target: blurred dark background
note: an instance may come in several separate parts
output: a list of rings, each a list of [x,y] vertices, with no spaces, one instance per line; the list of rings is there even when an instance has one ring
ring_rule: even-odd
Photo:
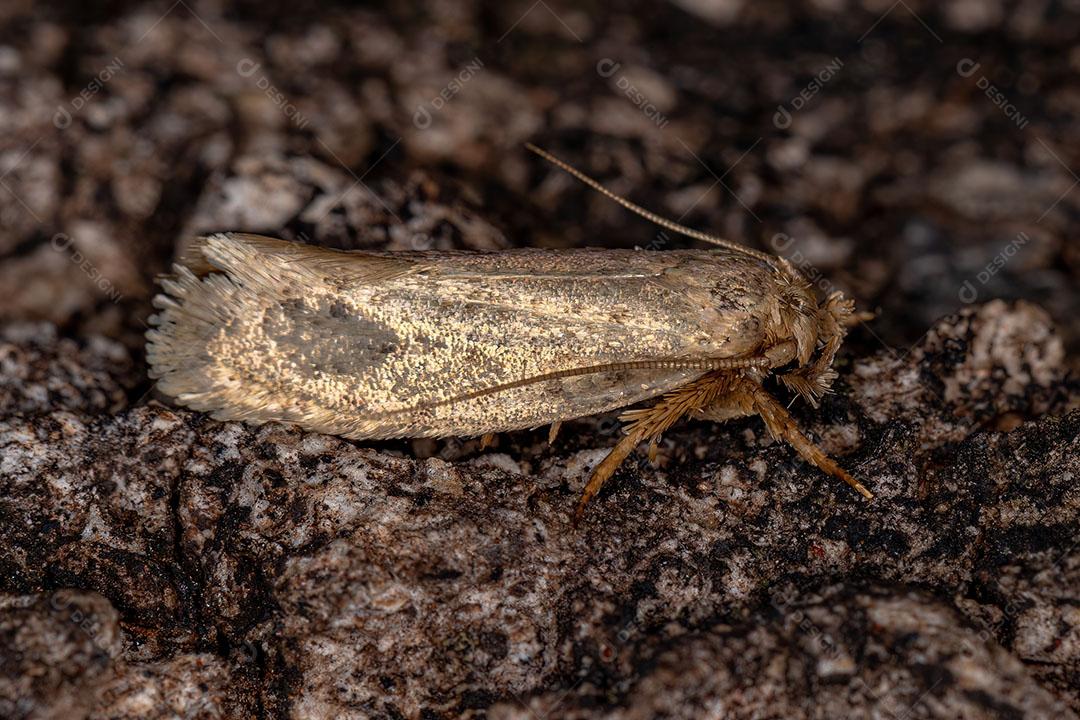
[[[46,3],[10,0],[0,5],[0,320],[50,320],[74,336],[106,333],[139,352],[155,275],[165,270],[183,237],[208,230],[250,230],[340,247],[493,249],[514,246],[694,247],[695,242],[659,232],[526,153],[522,143],[535,142],[669,218],[792,258],[823,290],[842,289],[880,317],[852,336],[852,352],[910,348],[935,319],[968,303],[1015,297],[1038,302],[1052,315],[1074,358],[1080,345],[1078,212],[1079,208],[1080,2],[1020,1],[818,0],[812,3],[733,0],[599,4],[542,0],[488,4],[451,0],[356,6],[307,2]]]

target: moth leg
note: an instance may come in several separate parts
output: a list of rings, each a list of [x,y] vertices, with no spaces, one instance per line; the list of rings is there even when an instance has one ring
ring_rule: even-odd
[[[610,478],[625,459],[641,441],[645,433],[628,432],[609,453],[594,469],[582,493],[575,511],[574,522],[579,522],[583,516],[586,505],[600,490],[605,482]]]
[[[774,439],[783,439],[805,460],[828,474],[844,481],[867,499],[873,499],[872,493],[842,468],[802,432],[785,408],[760,385],[748,380],[743,383],[752,402],[754,411],[760,416]]]
[[[555,421],[549,426],[548,441],[549,445],[553,445],[556,438],[561,428],[562,421]]]
[[[658,445],[661,435],[653,435],[649,442],[648,449],[648,458],[651,463],[655,464],[658,456]]]
[[[847,328],[851,328],[861,323],[874,320],[877,316],[876,312],[868,311],[855,311],[841,321]]]
[[[683,416],[700,411],[716,402],[717,398],[729,391],[736,376],[731,371],[712,371],[693,381],[664,395],[662,399],[651,407],[622,413],[620,419],[629,423],[625,435],[593,471],[580,499],[575,512],[575,522],[580,520],[588,503],[637,445],[646,439],[657,438]]]

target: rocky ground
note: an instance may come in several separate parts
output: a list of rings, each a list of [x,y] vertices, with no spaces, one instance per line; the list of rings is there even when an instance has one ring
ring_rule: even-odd
[[[547,447],[540,432],[515,434],[493,453],[470,443],[440,442],[427,460],[275,425],[252,428],[154,404],[131,406],[121,400],[131,366],[119,344],[102,340],[81,348],[46,325],[9,327],[0,348],[4,374],[0,410],[0,541],[7,550],[0,563],[8,593],[0,602],[0,696],[9,717],[453,717],[490,711],[493,717],[808,717],[812,716],[1071,717],[1080,706],[1080,541],[1080,415],[1077,383],[1063,380],[1063,347],[1040,309],[994,301],[945,319],[903,358],[885,351],[854,363],[820,413],[801,411],[802,421],[878,495],[871,503],[802,464],[752,422],[722,427],[692,423],[668,435],[655,469],[645,459],[620,471],[577,528],[570,515],[586,473],[613,441],[613,424],[591,419],[567,427],[567,440]]]
[[[1075,717],[1080,711],[1080,409],[1080,266],[1077,126],[1080,11],[1066,2],[683,1],[608,8],[589,4],[420,2],[362,11],[307,3],[46,4],[14,0],[0,12],[0,718],[461,717]],[[649,227],[524,153],[531,139],[657,211],[793,259],[824,291],[839,287],[879,317],[854,331],[841,357],[837,387],[818,412],[797,402],[797,420],[878,495],[870,504],[769,440],[758,420],[682,424],[666,435],[656,462],[628,461],[575,528],[569,518],[586,474],[619,436],[612,416],[576,421],[549,447],[544,429],[502,436],[487,450],[474,439],[361,444],[277,426],[226,424],[158,402],[145,372],[141,343],[155,278],[191,233],[245,229],[344,248],[685,247],[693,243]]]

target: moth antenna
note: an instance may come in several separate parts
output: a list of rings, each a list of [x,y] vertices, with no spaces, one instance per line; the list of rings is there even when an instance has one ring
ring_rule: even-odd
[[[599,373],[629,370],[700,370],[704,371],[731,370],[753,368],[768,368],[770,360],[764,356],[739,358],[674,358],[615,362],[560,370],[502,383],[448,398],[416,406],[407,410],[429,409],[461,402],[542,382]],[[398,414],[405,410],[393,410],[368,417],[388,417]]]
[[[597,181],[546,151],[531,143],[525,143],[526,148],[574,177],[588,186],[619,204],[628,210],[662,227],[677,233],[767,261],[775,261],[775,257],[746,247],[734,242],[696,230],[667,219],[648,210],[607,189]]]

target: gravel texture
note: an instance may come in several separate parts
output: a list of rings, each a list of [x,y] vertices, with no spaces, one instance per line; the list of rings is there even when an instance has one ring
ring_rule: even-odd
[[[752,420],[721,427],[692,422],[668,434],[656,469],[643,458],[621,470],[576,529],[569,516],[588,469],[614,440],[608,418],[580,421],[565,429],[573,441],[546,447],[539,432],[514,434],[495,453],[453,441],[437,441],[424,461],[409,458],[417,448],[366,449],[349,442],[276,425],[253,428],[151,403],[101,415],[94,407],[6,408],[0,426],[0,542],[9,549],[0,568],[11,591],[0,622],[3,657],[17,658],[0,693],[10,704],[28,700],[41,717],[96,717],[165,717],[180,702],[192,717],[228,717],[240,708],[274,717],[452,717],[490,709],[497,718],[556,712],[585,716],[762,716],[809,717],[816,706],[831,716],[919,707],[934,718],[1000,713],[1069,717],[1080,707],[1080,618],[1077,614],[1080,422],[1075,384],[1063,378],[1061,343],[1041,310],[1029,304],[993,302],[945,319],[904,358],[884,352],[853,362],[819,413],[800,410],[801,420],[878,495],[870,504],[797,460]],[[39,327],[11,371],[29,377],[67,366],[69,382],[114,387],[116,378],[77,366],[102,360]],[[75,593],[93,627],[75,621],[58,593]],[[58,398],[77,394],[57,379]]]
[[[424,718],[689,717],[1074,718],[1080,709],[1080,266],[1077,7],[1041,1],[691,0],[621,5],[430,0],[362,9],[304,1],[74,4],[11,0],[0,12],[0,718]],[[545,429],[504,435],[486,450],[473,438],[361,444],[286,428],[222,423],[157,402],[141,349],[155,280],[193,233],[243,229],[340,248],[493,250],[517,246],[683,248],[694,243],[651,228],[524,152],[523,142],[536,142],[660,213],[788,257],[824,291],[839,288],[878,317],[853,331],[840,357],[838,384],[819,410],[795,403],[798,422],[878,495],[870,504],[770,441],[759,421],[680,424],[665,436],[655,462],[632,456],[575,529],[569,517],[588,471],[619,438],[611,415],[569,423],[552,446]]]

